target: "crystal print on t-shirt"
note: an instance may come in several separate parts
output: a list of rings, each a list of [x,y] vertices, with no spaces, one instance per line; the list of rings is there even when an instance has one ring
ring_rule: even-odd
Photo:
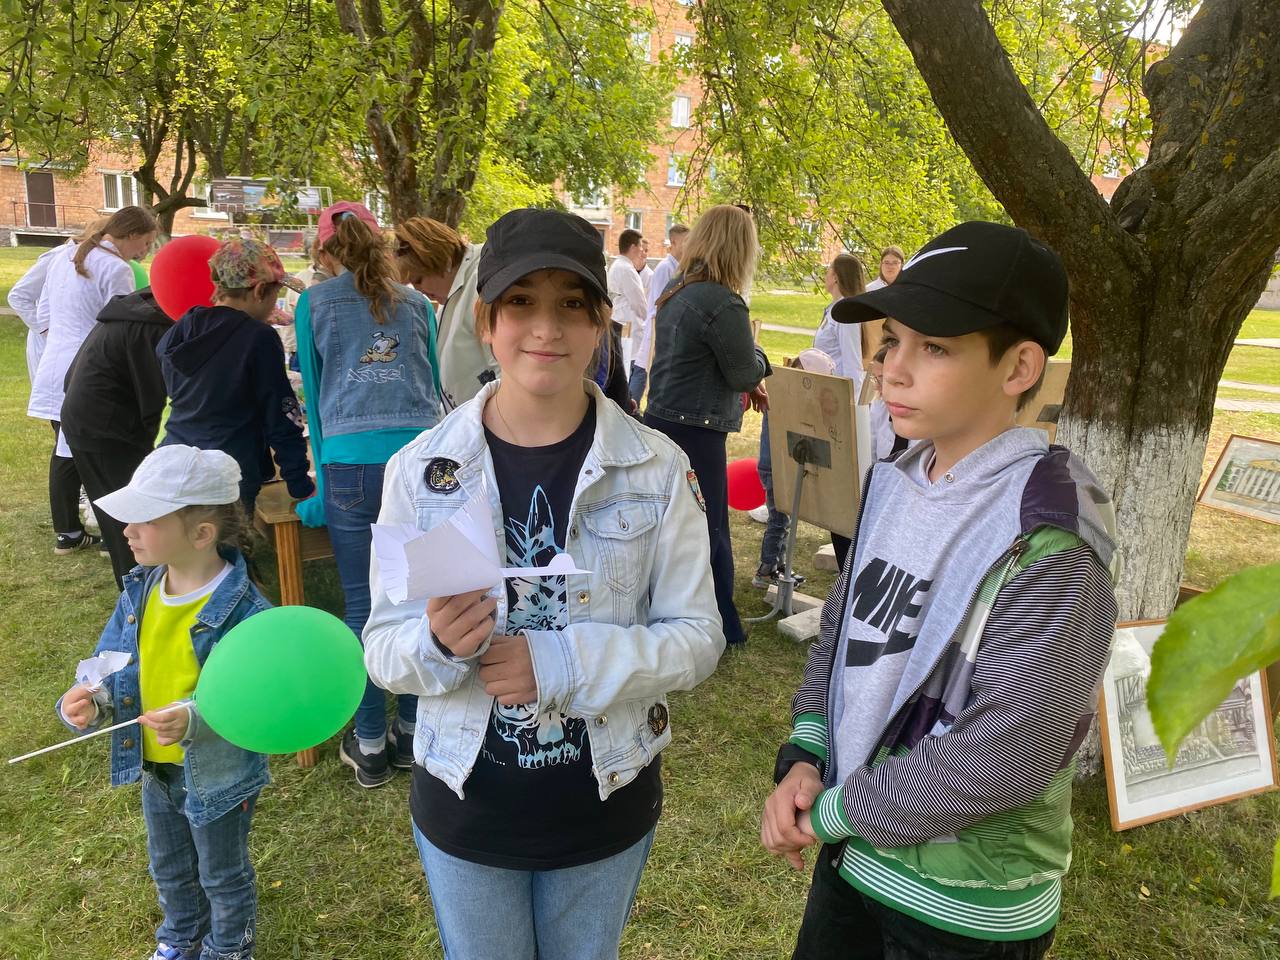
[[[508,707],[495,702],[491,722],[498,737],[514,746],[515,760],[520,768],[533,769],[579,761],[586,735],[585,720],[567,717],[557,711],[537,711],[537,704],[522,704]],[[512,634],[522,630],[555,630],[566,625],[567,590],[565,577],[513,578],[506,581],[508,608],[507,632]],[[547,564],[560,550],[555,539],[556,523],[549,500],[540,485],[534,488],[526,522],[522,523],[511,517],[506,524],[507,563],[511,566],[538,566]],[[504,766],[510,758],[491,754],[486,759]]]

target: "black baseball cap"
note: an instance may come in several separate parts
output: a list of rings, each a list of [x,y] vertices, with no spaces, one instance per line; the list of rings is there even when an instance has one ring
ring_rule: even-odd
[[[969,221],[953,227],[929,242],[905,263],[894,284],[838,301],[830,310],[834,321],[853,324],[889,316],[922,334],[943,337],[960,336],[1003,324],[1011,325],[1044,347],[1049,355],[1056,353],[1068,329],[1068,278],[1060,258],[1051,248],[1033,239],[1025,230],[989,222]]]
[[[586,220],[578,216],[550,209],[523,208],[507,212],[488,228],[477,268],[477,288],[482,301],[491,303],[520,278],[538,270],[561,269],[576,273],[609,304],[602,234]]]

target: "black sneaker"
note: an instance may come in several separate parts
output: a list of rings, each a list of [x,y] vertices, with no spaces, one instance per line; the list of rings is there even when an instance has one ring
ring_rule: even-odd
[[[388,740],[387,756],[390,763],[394,768],[405,770],[411,769],[414,763],[412,734],[406,734],[399,730],[397,722],[393,720],[389,728],[387,736]]]
[[[77,537],[59,534],[53,551],[55,555],[64,556],[87,550],[96,549],[106,556],[106,549],[102,542],[101,538],[83,530]]]
[[[388,763],[386,751],[374,756],[370,756],[362,752],[353,728],[344,734],[339,749],[339,754],[341,761],[355,770],[355,780],[363,788],[373,788],[383,785],[392,779],[393,771]]]

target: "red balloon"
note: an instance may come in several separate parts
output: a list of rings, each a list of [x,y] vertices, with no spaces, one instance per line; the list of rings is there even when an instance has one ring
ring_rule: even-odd
[[[765,503],[766,497],[764,488],[760,481],[757,470],[757,459],[751,458],[734,461],[727,465],[727,481],[728,503],[731,508],[743,511],[752,510]]]
[[[208,261],[221,244],[210,236],[192,235],[174,239],[164,245],[154,257],[150,272],[151,288],[158,304],[170,318],[176,321],[192,306],[212,306],[213,286]]]

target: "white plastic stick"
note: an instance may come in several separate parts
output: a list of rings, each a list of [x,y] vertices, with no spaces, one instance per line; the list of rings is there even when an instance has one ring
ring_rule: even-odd
[[[9,765],[43,754],[54,751],[73,744],[80,743],[109,732],[138,723],[140,718],[130,720],[119,723],[48,746],[8,760]],[[156,712],[160,713],[169,712],[178,708],[187,706],[191,701],[185,701]]]

